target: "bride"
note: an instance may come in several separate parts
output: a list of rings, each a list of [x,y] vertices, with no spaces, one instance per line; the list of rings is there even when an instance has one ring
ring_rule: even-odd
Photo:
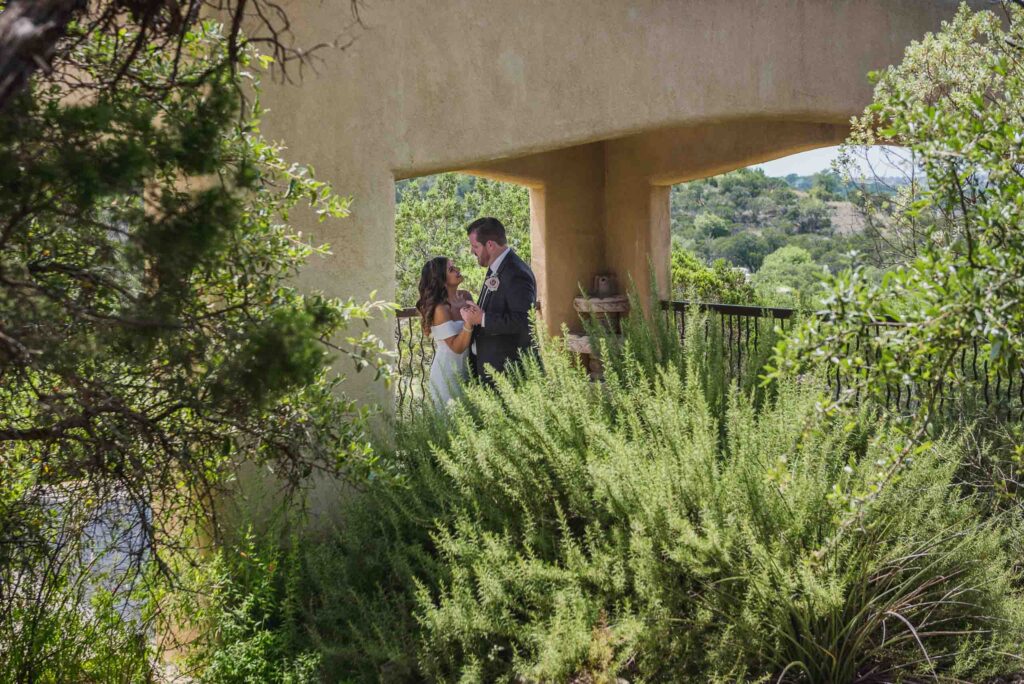
[[[431,259],[422,268],[419,286],[419,299],[415,305],[422,318],[423,332],[435,341],[436,351],[430,371],[429,386],[431,398],[436,406],[441,407],[461,394],[462,383],[467,375],[466,357],[471,343],[472,327],[462,321],[462,313],[465,308],[474,306],[471,293],[457,288],[464,279],[460,271],[449,258],[441,256]]]

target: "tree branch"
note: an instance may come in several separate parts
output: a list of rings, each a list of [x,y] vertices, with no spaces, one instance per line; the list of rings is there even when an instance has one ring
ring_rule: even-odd
[[[39,69],[48,70],[59,40],[66,34],[67,26],[75,15],[84,11],[87,5],[86,0],[13,0],[0,15],[0,110],[15,95],[20,91],[34,72]]]

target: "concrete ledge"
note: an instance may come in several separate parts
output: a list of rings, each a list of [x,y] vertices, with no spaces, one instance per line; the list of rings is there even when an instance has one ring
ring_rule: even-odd
[[[573,302],[574,308],[577,312],[598,313],[628,313],[630,309],[628,297],[624,295],[616,295],[614,296],[601,298],[593,297],[576,297]]]
[[[589,336],[585,335],[575,334],[569,333],[565,338],[567,350],[579,354],[591,354],[592,352],[590,344]]]

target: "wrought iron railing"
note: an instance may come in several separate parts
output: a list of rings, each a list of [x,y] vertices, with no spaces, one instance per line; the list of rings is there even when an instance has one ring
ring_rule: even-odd
[[[941,386],[933,398],[935,410],[940,414],[956,413],[978,415],[978,409],[984,406],[990,416],[1006,420],[1024,418],[1024,369],[1012,370],[1002,369],[997,372],[990,372],[989,358],[979,350],[979,339],[974,339],[969,346],[962,349],[955,363],[953,379]],[[927,400],[920,388],[909,382],[891,384],[885,388],[884,404],[888,407],[907,412],[917,409],[922,400]],[[868,364],[878,363],[877,349],[866,343],[867,338],[882,336],[884,323],[864,326],[862,331],[844,351],[847,356],[864,355]],[[837,398],[849,384],[837,370],[829,380],[834,394]],[[855,390],[855,399],[860,400],[860,392]]]
[[[729,381],[742,381],[760,372],[778,335],[790,329],[802,314],[794,309],[682,301],[662,301],[662,309],[670,313],[681,338],[685,339],[688,314],[695,309],[712,314],[704,320],[706,338],[717,345],[722,367]],[[1024,418],[1024,371],[992,375],[986,358],[975,344],[961,353],[958,367],[960,383],[940,397],[938,409],[942,412],[949,408],[951,402],[983,404],[1003,418]],[[395,343],[397,354],[395,390],[396,411],[400,414],[408,413],[428,395],[429,373],[435,350],[433,339],[423,333],[417,309],[409,307],[396,311]],[[885,389],[885,405],[902,412],[915,410],[922,398],[919,390],[910,384],[901,383]],[[866,329],[847,350],[848,354],[872,353],[864,341],[868,336],[880,334],[882,323]],[[836,398],[850,385],[837,370],[829,379],[830,388]]]
[[[705,322],[711,332],[717,331],[725,368],[731,379],[742,379],[746,373],[756,372],[767,358],[764,340],[766,335],[774,336],[776,330],[785,334],[799,317],[815,315],[793,309],[681,301],[662,301],[662,309],[671,311],[680,334],[685,338],[687,315],[695,308],[712,314]],[[987,406],[995,416],[1005,418],[1024,417],[1024,370],[991,374],[987,357],[979,352],[978,342],[974,341],[970,348],[962,350],[957,366],[958,383],[938,395],[937,410],[941,413],[973,403]],[[908,412],[917,409],[923,397],[919,388],[910,383],[895,383],[885,388],[884,403],[888,408]],[[885,322],[866,326],[844,352],[849,355],[878,353],[865,341],[871,336],[879,337]],[[852,384],[837,368],[829,376],[829,385],[835,399]],[[861,400],[859,389],[854,389],[855,400]],[[867,363],[876,363],[878,358],[866,358]]]
[[[394,390],[397,414],[405,415],[428,395],[429,372],[436,349],[433,339],[423,333],[420,314],[414,306],[397,310],[396,315],[395,341],[397,356]]]

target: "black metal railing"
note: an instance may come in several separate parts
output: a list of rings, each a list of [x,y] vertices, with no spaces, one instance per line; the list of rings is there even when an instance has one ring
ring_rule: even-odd
[[[414,306],[396,310],[395,340],[397,359],[394,380],[395,412],[400,415],[406,414],[421,401],[428,396],[429,372],[436,349],[433,339],[423,332],[420,314]]]
[[[799,318],[816,314],[793,309],[682,301],[662,301],[662,309],[672,312],[679,333],[685,339],[687,315],[695,309],[713,314],[706,319],[707,333],[717,333],[717,341],[721,346],[723,365],[731,379],[742,380],[747,374],[759,372],[769,355],[774,339],[766,345],[766,337],[774,338],[790,329]],[[936,408],[939,413],[955,410],[971,409],[983,404],[993,415],[1006,419],[1024,416],[1024,369],[993,374],[990,370],[988,359],[979,352],[979,345],[976,339],[971,346],[962,350],[957,363],[957,383],[938,392]],[[883,402],[888,408],[904,412],[916,411],[924,397],[920,388],[908,382],[885,386]],[[868,338],[883,336],[885,322],[867,325],[843,353],[850,355],[864,355],[866,364],[878,363],[877,348],[867,343]],[[852,384],[836,366],[828,378],[833,397],[838,399]],[[852,388],[856,401],[861,400],[860,389]]]
[[[704,319],[705,338],[721,356],[721,366],[729,382],[755,379],[769,358],[778,336],[790,330],[800,317],[815,315],[795,309],[686,301],[662,301],[660,307],[671,315],[680,337],[685,340],[688,316],[694,309],[711,314]],[[1024,418],[1024,369],[992,375],[989,371],[989,363],[976,341],[970,348],[962,351],[958,362],[958,382],[939,395],[938,410],[960,409],[969,404],[982,404],[1003,419]],[[410,411],[428,395],[430,368],[436,348],[432,339],[423,333],[418,310],[410,307],[396,311],[395,343],[397,354],[395,389],[396,411],[400,414]],[[888,408],[908,412],[916,410],[923,396],[912,383],[895,383],[885,388],[884,403]],[[869,337],[882,335],[884,323],[866,327],[845,352],[849,355],[874,353],[874,347],[865,342]],[[851,384],[837,369],[829,376],[829,386],[837,399]],[[867,358],[866,363],[875,363],[877,359]]]
[[[941,384],[932,399],[936,411],[941,414],[979,415],[981,407],[992,417],[1007,420],[1024,418],[1024,369],[991,371],[988,356],[981,352],[978,339],[973,339],[968,347],[962,348],[953,365],[951,378]],[[883,400],[887,407],[908,413],[918,409],[922,401],[928,400],[921,388],[909,381],[886,385]],[[852,343],[847,344],[843,352],[847,356],[863,355],[866,364],[879,364],[878,346],[867,344],[869,338],[877,339],[885,334],[885,322],[865,325]],[[851,385],[838,369],[829,378],[831,387],[836,398]],[[861,399],[859,389],[853,389],[856,401]]]

